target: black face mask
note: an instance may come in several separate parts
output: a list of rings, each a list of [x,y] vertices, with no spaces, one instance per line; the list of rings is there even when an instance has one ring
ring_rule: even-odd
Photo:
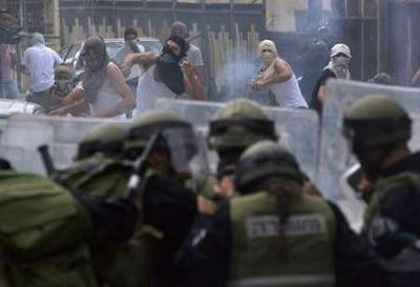
[[[177,65],[186,55],[181,52],[181,54],[180,55],[176,55],[171,48],[168,47],[168,45],[165,45],[162,50],[162,55],[168,55],[173,58],[171,59],[176,62],[177,62]]]
[[[184,80],[183,73],[179,65],[179,61],[184,57],[180,56],[176,56],[172,51],[172,50],[165,46],[161,55],[157,60],[156,65],[157,70],[162,81],[174,94],[180,95],[185,92]]]

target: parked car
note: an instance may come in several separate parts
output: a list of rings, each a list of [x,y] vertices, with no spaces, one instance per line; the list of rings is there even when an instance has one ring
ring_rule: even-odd
[[[63,63],[74,68],[76,74],[76,78],[80,78],[80,77],[83,72],[83,67],[80,66],[79,59],[82,48],[84,41],[71,44],[63,48],[59,53],[63,60]],[[151,51],[155,53],[159,55],[163,47],[159,39],[154,38],[150,37],[140,37],[137,39],[139,50],[142,51],[147,52]],[[115,57],[120,48],[124,46],[124,38],[106,38],[104,40],[106,47],[107,52],[111,60]]]
[[[38,104],[25,101],[8,99],[0,99],[0,119],[5,119],[9,117],[10,115],[18,113],[27,114],[44,114],[45,112],[43,108],[39,105]]]

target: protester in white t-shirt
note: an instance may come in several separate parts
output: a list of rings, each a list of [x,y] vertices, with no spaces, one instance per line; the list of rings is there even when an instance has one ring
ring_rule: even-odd
[[[186,53],[186,57],[188,61],[194,68],[200,82],[204,85],[205,77],[205,70],[203,58],[201,50],[196,46],[190,43],[189,44],[189,48]],[[177,21],[172,24],[171,29],[171,35],[177,35],[182,37],[188,41],[189,35],[188,27],[184,23]]]
[[[44,97],[54,83],[54,69],[63,62],[58,53],[48,47],[45,46],[45,41],[43,35],[39,33],[34,33],[31,40],[32,46],[25,50],[23,57],[22,64],[24,71],[30,75],[30,94],[28,100],[37,103],[41,103]]]
[[[253,90],[266,90],[274,96],[276,106],[294,108],[309,108],[301,93],[296,77],[291,67],[286,61],[279,57],[274,42],[268,40],[264,40],[259,45],[259,52],[261,59],[261,64],[258,76],[252,86]]]

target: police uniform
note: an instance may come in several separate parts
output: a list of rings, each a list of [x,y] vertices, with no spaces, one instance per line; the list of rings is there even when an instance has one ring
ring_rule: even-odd
[[[411,136],[411,119],[408,114],[400,104],[389,96],[382,94],[373,94],[359,99],[344,112],[343,129],[344,135],[352,146],[352,150],[360,162],[364,175],[375,186],[370,196],[365,216],[364,233],[380,257],[380,264],[386,286],[418,286],[420,282],[420,259],[418,246],[420,234],[420,225],[418,219],[420,207],[420,153],[410,153],[407,143]]]
[[[196,222],[192,231],[182,248],[178,262],[183,271],[183,286],[249,286],[377,286],[377,261],[375,255],[363,239],[356,236],[350,229],[344,217],[336,207],[320,198],[312,195],[302,194],[289,202],[286,220],[279,216],[278,198],[270,192],[254,190],[250,183],[262,182],[274,176],[284,176],[292,178],[297,182],[303,183],[303,177],[293,156],[281,149],[274,142],[262,141],[246,150],[239,161],[235,176],[235,186],[242,195],[221,203],[218,213],[213,217],[202,218]],[[278,165],[280,160],[289,162],[285,165]],[[251,164],[244,161],[249,156]]]

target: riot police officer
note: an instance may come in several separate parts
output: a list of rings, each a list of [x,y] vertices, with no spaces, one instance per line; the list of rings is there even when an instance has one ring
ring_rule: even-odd
[[[112,195],[111,190],[118,188],[123,189],[126,183],[126,180],[121,179],[117,176],[119,168],[123,168],[124,164],[122,160],[124,144],[127,132],[125,128],[119,125],[111,123],[101,124],[91,129],[82,139],[79,143],[74,163],[70,167],[58,171],[54,176],[59,182],[72,190],[83,190],[86,192],[93,189],[97,191],[93,195],[103,197]],[[106,182],[98,186],[98,181],[93,179],[96,174],[100,174],[102,179],[106,178]],[[94,181],[95,183],[95,188],[90,188],[89,184]],[[107,172],[107,177],[102,176]]]
[[[142,183],[137,194],[137,199],[143,207],[142,211],[142,225],[131,242],[126,253],[125,263],[139,268],[133,270],[136,276],[130,280],[133,286],[177,286],[179,274],[174,264],[174,257],[176,252],[190,229],[196,213],[196,199],[195,194],[185,186],[189,170],[179,167],[188,164],[196,150],[192,125],[179,117],[167,111],[155,110],[135,118],[128,131],[128,135],[125,144],[125,155],[127,159],[133,160],[139,157],[145,149],[148,142],[154,134],[159,133],[159,137],[148,159],[149,165],[146,171],[142,176]]]
[[[210,215],[216,211],[218,205],[213,202],[224,198],[228,198],[234,195],[234,187],[232,178],[238,158],[245,149],[251,145],[261,140],[277,140],[274,122],[270,119],[263,110],[257,103],[243,99],[239,99],[228,102],[226,106],[218,110],[213,117],[209,125],[209,134],[207,139],[209,148],[217,153],[218,157],[217,171],[216,175],[205,178],[198,191],[200,195],[198,198],[199,211],[204,214]]]
[[[183,286],[223,286],[227,283],[232,286],[376,286],[376,257],[366,244],[352,232],[340,211],[333,205],[324,201],[321,197],[308,194],[304,191],[305,177],[293,155],[277,143],[270,141],[260,141],[247,149],[239,159],[235,173],[235,186],[240,195],[221,205],[213,220],[211,227],[207,229],[195,228],[184,246],[184,256],[180,263],[185,270]]]
[[[365,217],[364,231],[382,259],[382,266],[388,286],[416,286],[420,284],[420,258],[418,248],[418,239],[420,235],[420,182],[420,152],[412,153],[407,144],[411,136],[411,130],[412,120],[403,107],[395,100],[385,95],[377,94],[368,96],[358,100],[345,112],[343,126],[344,135],[348,140],[354,153],[361,165],[363,173],[369,181],[374,184]]]

